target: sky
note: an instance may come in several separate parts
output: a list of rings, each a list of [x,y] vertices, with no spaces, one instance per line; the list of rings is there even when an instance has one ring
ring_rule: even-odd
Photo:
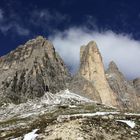
[[[119,68],[124,74],[128,79],[133,79],[140,76],[140,12],[140,0],[74,0],[10,0],[0,0],[0,56],[7,54],[18,46],[25,43],[28,40],[34,38],[39,35],[41,35],[51,40],[53,43],[56,49],[60,54],[70,69],[73,74],[78,69],[79,63],[79,54],[80,46],[87,43],[92,40],[96,41],[102,55],[104,63],[106,70],[110,61],[115,61]]]

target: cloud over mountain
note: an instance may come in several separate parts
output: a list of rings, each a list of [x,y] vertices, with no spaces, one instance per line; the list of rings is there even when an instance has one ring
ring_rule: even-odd
[[[100,32],[98,31],[91,31],[85,28],[79,27],[73,27],[66,30],[63,32],[58,32],[52,36],[49,37],[53,42],[56,49],[60,54],[66,63],[66,64],[70,66],[72,72],[74,72],[78,69],[79,63],[79,54],[80,46],[86,44],[91,40],[95,40],[101,52],[103,59],[105,67],[107,68],[110,61],[112,61],[112,60],[116,62],[120,70],[124,73],[126,77],[130,79],[133,78],[140,77],[140,70],[139,72],[140,66],[140,62],[139,64],[140,56],[140,41],[135,41],[137,40],[132,39],[130,35],[122,34],[118,34],[114,32],[109,30]]]

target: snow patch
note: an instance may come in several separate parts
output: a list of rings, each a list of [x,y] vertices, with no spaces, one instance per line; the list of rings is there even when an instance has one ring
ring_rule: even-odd
[[[39,130],[38,129],[34,129],[33,131],[27,134],[26,133],[23,140],[35,140],[36,137],[38,137],[38,134],[35,133]]]
[[[19,138],[12,138],[14,139],[9,139],[12,140],[19,140]]]
[[[72,117],[72,118],[75,117],[83,117],[81,118],[85,117],[89,117],[98,116],[102,116],[112,114],[113,115],[121,113],[119,112],[97,112],[95,113],[90,113],[80,114],[66,115],[62,115],[58,116],[57,121],[61,122],[62,120],[69,119]]]
[[[65,99],[74,99],[78,101],[85,102],[94,102],[91,100],[86,98],[71,92],[67,89],[63,92],[62,93],[58,93],[57,96],[58,96]]]
[[[46,92],[45,94],[41,99],[41,103],[48,105],[56,105],[63,104],[67,104],[76,103],[74,104],[79,103],[83,103],[90,102],[88,103],[95,102],[91,100],[81,96],[74,93],[71,93],[68,89],[66,90],[58,92],[60,93],[55,94],[49,93],[51,92]]]
[[[87,117],[98,116],[102,116],[112,114],[112,115],[115,114],[119,114],[119,112],[97,112],[95,113],[90,113],[80,114],[76,114],[70,115],[68,116],[75,117],[82,116],[83,117]],[[65,116],[65,115],[64,114],[64,116]],[[67,116],[67,115],[66,114],[66,116]]]
[[[132,128],[134,128],[136,124],[135,123],[134,121],[126,120],[116,120],[117,122],[121,122],[126,124]]]
[[[134,113],[124,113],[125,115],[132,116],[140,116],[140,114]]]
[[[69,105],[70,108],[76,108],[78,106],[73,105]]]

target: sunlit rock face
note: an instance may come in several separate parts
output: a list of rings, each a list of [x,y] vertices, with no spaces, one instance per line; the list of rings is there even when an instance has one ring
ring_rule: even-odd
[[[55,50],[51,42],[44,38],[40,36],[36,38],[31,40],[30,40],[26,43],[25,44],[20,46],[15,50],[4,56],[0,58],[0,93],[1,99],[5,101],[6,102],[12,102],[17,103],[24,102],[28,99],[32,99],[36,97],[40,97],[43,96],[45,91],[48,91],[54,93],[66,88],[66,83],[70,76],[68,71],[63,61]]]
[[[116,96],[110,88],[105,76],[104,68],[101,55],[97,46],[95,42],[94,41],[90,41],[86,46],[82,46],[81,48],[80,55],[81,60],[80,61],[80,65],[79,74],[88,81],[92,84],[98,93],[102,103],[109,105],[116,106],[117,106],[116,97]]]

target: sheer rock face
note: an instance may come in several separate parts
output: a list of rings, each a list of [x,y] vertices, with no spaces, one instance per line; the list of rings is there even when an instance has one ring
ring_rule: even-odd
[[[72,79],[69,85],[69,88],[71,91],[83,96],[98,102],[101,103],[101,98],[98,92],[95,88],[92,82],[91,82],[87,80],[79,74],[76,74]]]
[[[107,105],[117,106],[116,97],[115,95],[109,86],[109,85],[106,79],[105,75],[104,68],[101,55],[99,51],[95,42],[92,41],[88,43],[87,46],[82,46],[81,49],[80,54],[81,62],[79,71],[79,75],[91,83],[93,83],[92,84],[97,92],[97,93],[101,100],[101,102]]]
[[[68,80],[70,76],[67,69],[64,64],[62,60],[56,52],[53,46],[49,41],[44,38],[40,36],[35,39],[29,41],[24,45],[19,46],[15,51],[13,51],[6,55],[0,58],[0,74],[1,72],[0,79],[0,98],[6,102],[12,102],[17,103],[24,102],[28,99],[31,99],[37,97],[41,97],[44,93],[44,91],[49,91],[53,93],[54,93],[66,88],[67,80]]]
[[[139,101],[137,97],[137,92],[135,88],[133,86],[132,81],[131,83],[127,81],[123,75],[119,70],[116,64],[112,61],[109,65],[109,67],[106,73],[106,76],[109,84],[112,90],[116,93],[118,97],[118,101],[121,107],[128,109],[139,109],[140,106]],[[136,84],[137,82],[135,81],[135,86],[137,85],[138,88],[138,84]]]

